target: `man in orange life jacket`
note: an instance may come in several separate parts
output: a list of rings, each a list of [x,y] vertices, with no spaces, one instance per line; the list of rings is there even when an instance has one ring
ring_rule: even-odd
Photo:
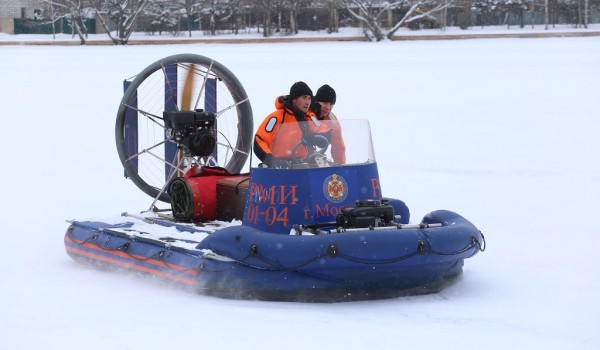
[[[313,123],[317,120],[309,111],[312,99],[312,91],[306,83],[300,81],[292,84],[288,98],[278,98],[276,102],[277,110],[268,115],[258,128],[254,142],[254,151],[257,157],[265,164],[270,167],[281,168],[290,168],[293,160],[305,158],[308,154],[306,146],[307,140],[311,139],[313,134],[322,134],[329,140],[330,129],[323,123]],[[301,125],[297,122],[306,122]]]
[[[334,161],[339,164],[346,164],[346,149],[342,134],[340,125],[336,116],[331,112],[336,102],[336,93],[334,89],[326,84],[319,88],[311,105],[311,109],[317,118],[317,119],[325,122],[331,130],[331,137],[330,141],[331,145],[331,154]]]

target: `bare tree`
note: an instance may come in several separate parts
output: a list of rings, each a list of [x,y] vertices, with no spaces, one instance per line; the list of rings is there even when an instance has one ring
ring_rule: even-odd
[[[289,29],[292,34],[298,34],[299,29],[298,28],[297,18],[298,10],[301,8],[306,8],[310,2],[310,0],[287,0],[287,6],[289,9]]]
[[[401,19],[397,21],[395,25],[387,32],[386,37],[389,39],[391,39],[395,32],[403,26],[411,22],[419,20],[425,18],[429,18],[435,13],[441,12],[449,7],[453,5],[452,0],[449,0],[441,3],[429,1],[418,1],[412,5],[406,13]],[[421,9],[422,6],[424,10]]]
[[[135,23],[140,15],[149,3],[150,0],[89,0],[96,11],[99,18],[110,39],[117,45],[123,45],[127,44],[129,38],[135,28]],[[116,36],[113,36],[109,24],[112,20],[116,25]]]
[[[584,26],[587,30],[588,27],[588,23],[589,9],[589,0],[585,0],[584,9]]]
[[[247,0],[230,0],[226,2],[229,9],[229,18],[231,25],[231,29],[234,34],[238,34],[240,27],[242,23],[242,16],[244,12],[244,9],[246,5]]]
[[[273,3],[273,0],[252,0],[252,2],[258,11],[262,14],[263,32],[263,37],[267,37],[271,36],[272,29],[271,26],[271,19]]]
[[[366,37],[370,40],[382,41],[386,38],[391,39],[396,31],[403,26],[409,23],[420,19],[429,17],[433,14],[441,11],[453,5],[452,0],[441,2],[425,0],[413,0],[412,4],[403,17],[396,21],[394,25],[388,30],[384,28],[381,24],[383,17],[387,12],[404,4],[408,4],[411,0],[401,0],[390,3],[380,0],[341,0],[344,5],[350,14],[363,25],[363,29]]]
[[[275,30],[276,33],[280,33],[283,26],[284,16],[284,11],[287,5],[285,0],[272,0],[272,3],[273,9],[276,13],[277,14],[277,18]]]
[[[215,17],[218,10],[217,7],[216,9],[217,5],[218,4],[216,0],[201,0],[200,3],[202,8],[200,12],[204,15],[207,15],[209,20],[209,28],[211,35],[215,35],[216,33],[216,19]]]
[[[297,34],[299,30],[297,17],[298,17],[298,10],[307,8],[311,2],[311,0],[252,0],[251,2],[259,13],[262,14],[262,21],[264,29],[263,36],[267,37],[272,35],[273,28],[271,28],[272,24],[272,18],[275,14],[277,16],[275,32],[280,33],[284,28],[286,33],[291,34]]]
[[[473,2],[478,0],[454,0],[453,5],[460,10],[458,13],[456,18],[458,26],[462,29],[467,29],[472,25],[471,14],[472,10],[474,7]],[[506,0],[489,0],[489,2],[493,3],[493,6],[498,6],[497,4],[502,2]]]
[[[62,19],[66,19],[71,23],[72,33],[73,36],[78,35],[81,45],[85,45],[88,35],[87,29],[84,22],[91,12],[90,8],[84,6],[83,1],[79,0],[64,0],[60,2],[49,0],[42,0],[42,3],[47,5],[52,9],[53,17],[51,20],[53,27],[55,22]]]
[[[211,35],[215,35],[217,27],[223,28],[225,24],[232,24],[227,26],[233,33],[238,34],[239,28],[242,21],[241,17],[244,11],[247,0],[197,0],[201,7],[200,12],[209,17],[209,26]]]
[[[328,30],[327,28],[328,33],[332,33],[340,31],[339,30],[339,23],[338,6],[338,2],[335,0],[325,0],[324,3],[325,3],[328,10],[328,23],[327,21]]]
[[[366,37],[370,40],[382,41],[385,37],[384,32],[385,31],[380,24],[380,17],[385,11],[387,9],[404,2],[404,0],[401,0],[390,4],[382,2],[378,0],[341,0],[348,11],[362,26]]]

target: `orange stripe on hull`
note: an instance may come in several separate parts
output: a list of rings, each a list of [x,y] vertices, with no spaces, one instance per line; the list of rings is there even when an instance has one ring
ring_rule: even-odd
[[[199,274],[196,270],[186,268],[175,264],[171,264],[166,262],[155,259],[150,259],[146,260],[148,257],[122,252],[123,251],[112,250],[110,254],[117,256],[128,259],[132,258],[140,260],[145,260],[146,263],[158,266],[163,267],[165,266],[174,270],[195,276]],[[94,250],[106,252],[106,249],[103,249],[97,245],[90,243],[83,243],[83,241],[77,241],[67,236],[65,238],[66,241],[86,247]]]
[[[117,265],[142,272],[148,273],[182,283],[194,286],[199,282],[193,279],[175,275],[148,267],[142,266],[129,262],[125,262],[120,260],[90,252],[74,247],[66,246],[67,251],[83,256]],[[187,269],[177,266],[179,269],[174,270],[183,270],[183,272],[195,275],[199,275],[198,271]],[[116,255],[128,259],[132,259],[133,255],[130,256],[121,252],[111,252],[110,254]],[[151,263],[155,265],[165,265],[155,260],[149,260],[145,263]],[[80,244],[82,245],[92,249],[97,250],[97,247],[88,243],[89,244]],[[77,244],[81,243],[75,242],[69,238],[64,239]],[[173,268],[170,265],[169,268]]]

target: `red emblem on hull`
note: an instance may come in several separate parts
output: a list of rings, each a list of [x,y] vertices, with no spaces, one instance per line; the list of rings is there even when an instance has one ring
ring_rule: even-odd
[[[332,202],[337,203],[344,201],[347,196],[348,192],[348,186],[346,180],[341,176],[336,174],[332,174],[325,179],[323,183],[323,192],[325,196],[328,200]]]

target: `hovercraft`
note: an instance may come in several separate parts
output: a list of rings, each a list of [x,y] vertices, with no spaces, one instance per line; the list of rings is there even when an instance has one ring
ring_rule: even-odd
[[[120,217],[90,221],[71,221],[65,237],[66,252],[75,260],[151,276],[206,294],[230,298],[302,301],[335,301],[373,299],[437,292],[461,274],[464,260],[485,249],[484,237],[475,226],[459,214],[444,210],[432,211],[416,224],[410,224],[410,211],[403,201],[383,196],[368,120],[336,120],[347,146],[345,164],[334,163],[329,145],[320,142],[318,146],[303,138],[301,142],[308,151],[305,157],[294,159],[289,168],[272,168],[250,165],[250,173],[240,173],[249,155],[253,131],[250,103],[239,81],[224,66],[204,56],[186,54],[167,57],[152,64],[131,81],[125,81],[125,92],[117,116],[116,131],[117,149],[127,177],[154,199],[149,209],[137,214],[123,213]],[[171,208],[159,209],[157,202],[168,202]]]

